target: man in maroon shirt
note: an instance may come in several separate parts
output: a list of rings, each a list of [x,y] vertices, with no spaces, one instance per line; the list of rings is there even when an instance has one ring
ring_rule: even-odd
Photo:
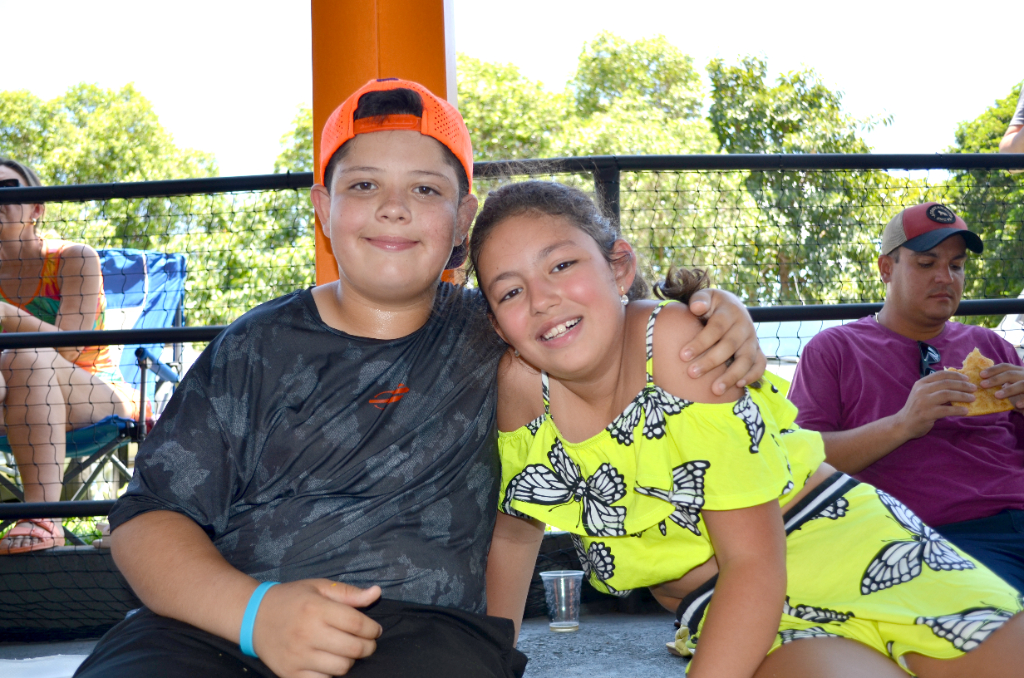
[[[948,538],[1020,590],[1024,589],[1024,368],[1013,347],[990,329],[950,322],[963,294],[966,249],[980,254],[983,244],[958,215],[941,204],[928,203],[903,210],[885,227],[878,267],[887,291],[884,306],[877,315],[817,334],[804,349],[788,396],[799,408],[798,425],[822,432],[828,463],[895,496]],[[975,347],[997,364],[982,372],[982,387],[999,386],[995,396],[1012,400],[1016,411],[968,417],[966,403],[972,401],[975,388],[963,375],[942,368],[959,366]]]

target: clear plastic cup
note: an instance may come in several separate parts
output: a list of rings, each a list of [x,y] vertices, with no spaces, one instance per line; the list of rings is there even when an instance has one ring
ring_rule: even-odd
[[[547,605],[550,621],[549,629],[554,632],[572,632],[578,630],[581,599],[581,591],[583,572],[578,570],[560,570],[540,573],[544,586]]]

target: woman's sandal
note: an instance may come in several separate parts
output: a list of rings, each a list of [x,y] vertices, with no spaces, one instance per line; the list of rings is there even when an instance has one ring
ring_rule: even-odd
[[[20,519],[15,526],[0,542],[0,555],[11,555],[49,549],[58,546],[64,546],[65,542],[62,525],[48,519]],[[36,540],[28,545],[18,546],[12,546],[13,538],[27,537]]]
[[[689,630],[686,626],[682,626],[675,634],[675,640],[666,644],[669,653],[677,657],[690,658],[694,654],[686,644],[689,637]]]

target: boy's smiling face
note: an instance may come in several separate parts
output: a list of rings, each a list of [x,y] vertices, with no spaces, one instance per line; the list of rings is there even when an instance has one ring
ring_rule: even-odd
[[[464,240],[476,211],[477,201],[471,194],[459,201],[458,176],[446,159],[440,142],[414,131],[398,130],[361,134],[349,141],[333,173],[330,193],[322,186],[314,186],[312,198],[338,264],[341,283],[344,289],[358,294],[366,300],[386,305],[400,305],[414,303],[425,296],[431,298],[454,246]]]

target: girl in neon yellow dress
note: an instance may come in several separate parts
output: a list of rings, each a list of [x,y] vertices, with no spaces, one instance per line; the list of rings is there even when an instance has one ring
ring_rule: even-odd
[[[590,583],[613,596],[646,585],[664,605],[676,610],[680,628],[673,648],[694,657],[687,668],[693,676],[843,676],[1024,676],[1024,618],[1020,593],[930,529],[897,500],[826,465],[821,435],[797,428],[785,381],[768,373],[760,383],[716,393],[711,387],[722,368],[694,379],[684,373],[676,355],[701,325],[680,303],[643,301],[647,289],[637,274],[632,250],[580,191],[545,182],[523,182],[492,191],[474,227],[470,255],[498,331],[512,348],[499,370],[499,441],[503,486],[488,570],[489,613],[520,619],[544,522],[572,533]],[[703,281],[685,270],[658,289],[665,296],[685,300]]]

